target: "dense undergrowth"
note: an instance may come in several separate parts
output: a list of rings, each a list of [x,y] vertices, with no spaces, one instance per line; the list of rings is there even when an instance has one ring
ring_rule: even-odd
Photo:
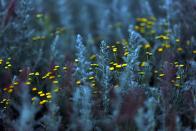
[[[0,130],[23,131],[30,130],[43,130],[54,131],[58,130],[89,131],[136,131],[151,131],[155,130],[166,131],[187,131],[196,129],[196,43],[195,39],[196,31],[196,1],[194,0],[118,0],[55,0],[0,0]]]

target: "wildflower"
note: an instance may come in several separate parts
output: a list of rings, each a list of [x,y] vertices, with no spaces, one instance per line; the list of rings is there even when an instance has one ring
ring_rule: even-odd
[[[163,52],[163,48],[158,48],[157,52],[158,51],[159,52]]]
[[[193,50],[192,53],[195,54],[196,54],[196,50]]]
[[[96,64],[91,64],[92,67],[98,67],[100,65]]]
[[[144,75],[146,73],[143,71],[139,71],[138,74],[140,75]]]
[[[182,64],[180,64],[179,67],[184,67],[184,65]]]
[[[123,66],[119,64],[115,66],[117,67],[115,68],[121,68]]]
[[[176,39],[176,42],[179,43],[180,41],[180,39]]]
[[[180,79],[181,77],[179,75],[175,78],[177,79]]]
[[[145,50],[146,49],[151,48],[151,45],[148,43],[144,45]]]
[[[97,85],[94,83],[92,83],[91,86],[94,87]]]
[[[180,87],[180,84],[178,83],[173,84],[177,87]]]
[[[32,83],[28,81],[24,83],[26,84],[24,85],[30,85]]]
[[[96,59],[96,55],[91,55],[93,56],[90,56],[91,61],[92,60]]]
[[[75,62],[79,62],[79,60],[77,59],[75,59]]]
[[[64,65],[63,70],[67,70],[68,68],[65,66]]]
[[[36,98],[37,97],[34,97],[30,100],[34,101]]]
[[[47,95],[51,95],[51,93],[49,92],[47,93],[45,94]]]
[[[9,88],[8,93],[12,93],[13,91],[13,89],[10,89]]]
[[[52,82],[54,83],[52,84],[56,84],[60,83],[56,80]]]
[[[114,70],[114,67],[110,67],[109,70],[112,71]]]
[[[152,53],[150,52],[146,52],[147,55],[152,55]]]
[[[54,79],[56,77],[54,76],[50,76],[49,79]]]
[[[156,36],[155,39],[156,39],[169,40],[169,37],[168,36],[160,35],[161,36]]]
[[[39,76],[40,75],[39,72],[35,72],[35,76]]]
[[[77,83],[75,84],[80,85],[81,83],[81,81],[79,80],[75,82]]]
[[[114,54],[115,53],[117,52],[117,48],[113,48],[112,50]]]
[[[148,21],[146,18],[137,18],[136,20],[139,22],[143,22],[144,23]]]
[[[47,100],[43,100],[38,103],[41,105],[42,105],[48,102]]]
[[[177,49],[178,52],[182,52],[184,50],[180,47],[178,48]]]
[[[129,53],[127,50],[124,54],[124,56],[127,56]]]
[[[146,66],[147,63],[145,61],[141,63],[140,66],[142,67]]]
[[[39,95],[43,93],[43,91],[39,91],[38,93]]]
[[[14,82],[13,85],[19,85],[19,82]]]
[[[4,62],[2,61],[4,60],[0,59],[0,65]]]
[[[31,91],[36,91],[38,89],[35,87],[31,89],[33,90]]]
[[[54,90],[54,92],[59,92],[59,88],[57,86]]]
[[[88,80],[93,80],[95,78],[92,76],[88,78],[90,79]]]
[[[162,77],[166,75],[162,73],[163,74],[159,74],[160,77]]]
[[[46,95],[43,93],[39,95],[42,97]]]
[[[170,48],[172,46],[170,44],[166,43],[162,44],[162,46],[166,48]]]
[[[122,64],[122,67],[126,67],[127,66],[126,62],[125,64]]]
[[[36,13],[36,18],[40,19],[41,18],[43,17],[43,14],[39,13],[37,15]]]
[[[47,95],[46,98],[51,99],[53,97],[51,95]]]
[[[135,26],[134,28],[135,30],[139,30],[139,26]]]
[[[36,73],[30,73],[29,76],[31,76],[35,74]]]

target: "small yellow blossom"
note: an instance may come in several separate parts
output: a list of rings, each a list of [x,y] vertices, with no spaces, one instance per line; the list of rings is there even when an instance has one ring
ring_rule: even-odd
[[[115,53],[117,52],[117,48],[113,48],[112,50],[114,54]]]
[[[93,80],[95,78],[92,76],[88,78],[90,79],[88,80]]]
[[[35,87],[31,89],[33,90],[31,91],[36,91],[38,89]]]
[[[180,47],[178,48],[177,49],[178,52],[182,52],[184,50]]]
[[[35,76],[39,76],[40,75],[39,72],[35,72]]]
[[[146,49],[151,48],[151,45],[148,43],[144,45],[145,50]]]
[[[24,83],[26,85],[30,85],[32,83],[28,81]]]
[[[123,66],[121,67],[126,67],[128,65],[125,63],[121,65]]]
[[[196,50],[193,50],[192,53],[195,54],[196,54]]]
[[[54,83],[52,84],[56,84],[60,83],[56,80],[52,82]]]
[[[80,85],[81,83],[81,81],[79,80],[75,82],[77,83],[75,84]]]
[[[163,74],[159,74],[160,77],[162,77],[166,75],[162,73]]]
[[[114,67],[110,67],[109,70],[112,71],[114,70]]]
[[[47,100],[43,100],[38,103],[41,105],[42,105],[48,102]]]
[[[158,48],[157,52],[158,51],[159,52],[163,52],[163,48]]]

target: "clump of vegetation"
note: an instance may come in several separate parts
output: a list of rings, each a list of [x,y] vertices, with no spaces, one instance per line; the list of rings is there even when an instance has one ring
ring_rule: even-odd
[[[120,130],[144,130],[148,131],[159,130],[175,130],[179,131],[184,130],[196,130],[196,43],[195,39],[196,29],[195,21],[196,15],[195,0],[161,0],[157,1],[149,0],[114,0],[110,1],[102,0],[97,1],[87,0],[59,0],[55,1],[51,0],[46,1],[40,0],[0,0],[0,111],[0,129],[5,130],[50,130],[54,131],[61,130],[83,130],[81,131]]]

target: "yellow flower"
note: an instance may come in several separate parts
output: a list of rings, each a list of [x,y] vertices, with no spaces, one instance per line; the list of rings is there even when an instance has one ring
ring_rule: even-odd
[[[34,97],[30,100],[34,101],[36,98],[37,97]]]
[[[36,91],[38,89],[35,87],[31,89],[33,90],[31,91]]]
[[[155,39],[156,39],[169,40],[169,37],[168,36],[160,35],[161,36],[156,36]]]
[[[12,84],[16,85],[19,85],[19,82],[15,82]]]
[[[141,63],[140,66],[142,67],[146,66],[147,63],[145,61]]]
[[[43,93],[39,95],[42,97],[46,95]]]
[[[53,97],[51,95],[47,95],[46,98],[51,99]]]
[[[49,79],[54,79],[56,77],[54,76],[50,76]]]
[[[148,43],[144,45],[145,50],[146,49],[151,48],[151,45]]]
[[[40,75],[39,72],[35,72],[35,76],[39,76]]]
[[[8,93],[12,93],[13,91],[13,89],[10,89],[9,88]]]
[[[124,56],[126,56],[130,53],[127,51],[125,53],[124,51]]]
[[[110,67],[109,70],[112,71],[114,70],[114,67]]]
[[[79,80],[75,82],[77,83],[75,84],[80,85],[81,83],[81,81]]]
[[[43,91],[39,91],[38,93],[39,95],[43,93]]]
[[[117,48],[113,48],[112,50],[114,54],[115,53],[117,52]]]
[[[160,77],[162,77],[166,75],[162,73],[163,74],[159,74]]]
[[[121,68],[123,66],[119,64],[115,66],[117,67],[115,68]]]
[[[163,52],[163,48],[158,48],[157,52],[158,51],[159,52]]]
[[[24,83],[26,84],[24,85],[30,85],[32,83],[28,81]]]
[[[121,65],[123,66],[121,67],[126,67],[128,65],[125,63]]]
[[[177,49],[178,52],[182,52],[184,50],[180,47],[178,48]]]
[[[146,73],[143,71],[138,72],[139,75],[144,75]]]
[[[38,103],[41,105],[42,105],[48,102],[47,100],[43,100]]]
[[[67,70],[68,68],[65,66],[64,65],[63,70]]]
[[[59,92],[59,88],[57,86],[54,90],[54,92]]]
[[[60,83],[56,80],[52,82],[54,83],[52,84],[56,84]]]
[[[90,79],[88,80],[93,80],[95,78],[92,76],[88,78]]]
[[[180,79],[181,77],[179,75],[175,78],[177,79]]]

